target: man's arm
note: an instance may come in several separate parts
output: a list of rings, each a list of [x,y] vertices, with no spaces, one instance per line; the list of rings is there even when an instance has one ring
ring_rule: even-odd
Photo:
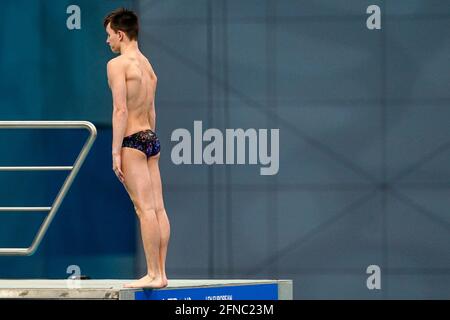
[[[125,133],[127,122],[128,112],[126,98],[126,84],[125,71],[119,60],[110,60],[107,65],[108,82],[112,92],[113,102],[113,111],[112,118],[113,130],[112,153],[114,155],[120,155],[122,143]]]
[[[148,113],[148,117],[149,123],[152,129],[152,130],[156,132],[156,128],[155,127],[156,123],[155,123],[156,121],[155,102],[153,98],[152,107],[150,109]],[[154,112],[150,112],[153,110],[154,110]],[[153,117],[152,115],[153,113]]]

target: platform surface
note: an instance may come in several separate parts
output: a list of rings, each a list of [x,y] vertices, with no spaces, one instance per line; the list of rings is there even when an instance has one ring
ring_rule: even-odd
[[[233,300],[252,299],[271,300],[292,299],[292,280],[262,280],[228,279],[177,279],[169,280],[167,288],[157,289],[132,289],[124,288],[123,284],[134,281],[113,279],[97,280],[81,280],[74,282],[66,279],[58,280],[32,279],[28,280],[14,279],[0,280],[0,299],[109,299],[132,300]]]

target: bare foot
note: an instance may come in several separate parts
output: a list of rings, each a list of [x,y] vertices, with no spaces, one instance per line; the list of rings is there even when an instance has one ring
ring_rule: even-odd
[[[124,288],[152,288],[154,289],[166,287],[167,285],[161,277],[151,277],[147,275],[142,278],[134,282],[130,283],[124,285]]]
[[[166,276],[164,274],[163,279],[162,284],[163,282],[163,287],[167,287],[168,283],[168,280]]]
[[[141,278],[137,281],[141,281],[149,277],[147,273],[146,275],[145,275]]]
[[[165,274],[164,274],[162,278],[162,288],[167,287],[168,284],[168,280]],[[150,276],[148,274],[146,275],[140,279],[138,280],[144,280],[144,278],[152,278],[154,277]]]

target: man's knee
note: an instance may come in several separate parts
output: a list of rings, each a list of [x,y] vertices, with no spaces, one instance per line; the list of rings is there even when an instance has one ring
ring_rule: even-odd
[[[157,214],[164,213],[165,211],[165,207],[163,206],[158,206],[155,210]]]
[[[134,206],[135,211],[136,213],[139,217],[148,216],[154,216],[156,215],[156,211],[155,208],[152,207],[147,204],[141,204],[137,202],[136,202]]]

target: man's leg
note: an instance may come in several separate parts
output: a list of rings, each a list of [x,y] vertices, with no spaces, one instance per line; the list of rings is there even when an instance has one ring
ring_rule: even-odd
[[[154,198],[148,195],[152,193],[152,187],[150,177],[148,172],[145,154],[138,150],[129,148],[122,148],[122,168],[124,175],[125,181],[124,185],[134,205],[140,223],[141,233],[147,264],[148,276],[125,286],[127,287],[143,287],[158,288],[162,287],[162,280],[160,270],[160,257],[159,253],[160,241],[160,229],[158,221],[156,217]]]
[[[156,216],[159,223],[160,229],[160,265],[162,277],[164,281],[165,285],[167,285],[167,279],[165,267],[165,264],[167,253],[170,236],[170,225],[168,217],[165,209],[162,190],[162,184],[160,175],[159,164],[160,152],[154,156],[149,158],[147,162],[150,175],[150,178],[152,182],[152,187],[153,195],[156,207]]]

